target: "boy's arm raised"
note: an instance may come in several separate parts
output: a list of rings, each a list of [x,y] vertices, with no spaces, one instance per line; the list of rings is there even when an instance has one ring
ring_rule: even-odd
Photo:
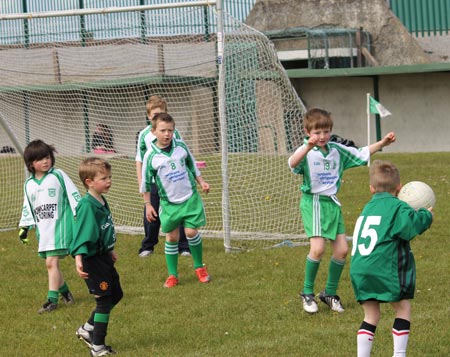
[[[396,138],[395,134],[394,132],[390,132],[381,140],[377,142],[370,145],[369,144],[369,149],[370,155],[374,154],[375,152],[379,151],[384,147],[389,145],[394,142],[395,142]]]
[[[289,167],[293,169],[294,168],[298,166],[306,156],[311,149],[317,144],[319,138],[315,135],[312,135],[308,140],[306,144],[300,148],[295,151],[288,159]]]

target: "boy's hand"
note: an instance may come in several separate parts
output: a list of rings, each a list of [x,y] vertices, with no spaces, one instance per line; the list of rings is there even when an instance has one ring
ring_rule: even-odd
[[[209,194],[210,188],[210,187],[208,183],[204,181],[201,183],[202,191],[207,194],[208,192]]]
[[[81,279],[87,279],[88,277],[88,273],[84,272],[83,267],[82,257],[81,255],[77,255],[76,257],[75,255],[75,262],[76,270]]]
[[[308,148],[311,149],[316,146],[319,141],[319,136],[317,135],[311,135],[310,138],[309,137],[307,144],[308,142]]]
[[[392,143],[396,141],[396,137],[394,132],[390,132],[383,138],[383,142],[384,146],[390,145]]]
[[[19,232],[19,237],[20,241],[24,244],[28,244],[29,242],[28,237],[27,239],[28,229],[30,228],[26,227],[20,227]]]
[[[156,211],[150,203],[146,203],[146,207],[145,205],[146,210],[145,211],[147,220],[150,222],[156,221],[158,216],[158,215]]]

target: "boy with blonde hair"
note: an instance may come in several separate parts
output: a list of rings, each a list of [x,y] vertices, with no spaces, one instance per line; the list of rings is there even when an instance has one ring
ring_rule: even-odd
[[[303,125],[305,136],[304,142],[287,161],[292,173],[303,175],[303,182],[300,188],[302,193],[300,205],[300,209],[305,230],[310,242],[310,250],[306,260],[305,277],[303,289],[301,296],[304,310],[309,313],[316,313],[318,308],[314,292],[314,284],[325,249],[325,244],[328,239],[331,243],[333,252],[328,270],[328,277],[325,289],[320,292],[319,299],[327,305],[333,311],[341,313],[344,309],[337,293],[338,284],[343,270],[348,250],[344,223],[340,203],[336,196],[340,187],[344,170],[358,166],[367,165],[370,155],[395,141],[395,134],[391,132],[378,142],[359,149],[346,146],[330,141],[333,121],[329,112],[319,108],[312,108],[305,113]]]
[[[414,258],[409,242],[416,236],[421,234],[431,226],[433,218],[432,208],[428,209],[421,208],[416,211],[407,204],[397,198],[401,186],[399,170],[391,162],[375,160],[370,169],[370,191],[373,196],[363,209],[361,214],[357,220],[354,231],[350,275],[356,299],[362,305],[365,315],[357,334],[357,345],[358,357],[366,357],[370,356],[377,325],[380,319],[380,303],[390,303],[396,313],[392,329],[392,333],[394,344],[394,357],[405,356],[410,330],[411,306],[409,300],[414,297],[415,287],[415,265]]]
[[[147,151],[151,146],[152,141],[155,139],[151,129],[152,128],[151,121],[157,113],[167,113],[167,104],[165,100],[159,96],[153,95],[148,100],[146,104],[147,118],[147,127],[142,130],[138,135],[135,162],[136,160],[136,171],[138,183],[138,187],[140,188],[142,180],[142,164],[144,156]],[[144,238],[141,243],[141,247],[139,251],[139,256],[144,258],[149,256],[154,252],[154,247],[158,242],[160,227],[160,221],[158,218],[151,222],[146,219],[146,208],[144,205]],[[183,227],[180,227],[180,232],[179,253],[183,256],[190,256],[190,251],[185,232]],[[154,209],[159,211],[160,199],[156,185],[153,183],[151,187],[150,196],[150,200]],[[180,140],[182,139],[178,130],[175,130],[174,135],[175,139]]]
[[[89,346],[91,356],[103,356],[117,353],[105,343],[111,309],[122,299],[123,294],[118,273],[114,265],[118,258],[114,249],[116,241],[116,234],[110,209],[108,203],[103,195],[109,192],[111,185],[111,165],[101,158],[91,157],[83,160],[80,164],[79,171],[80,180],[88,191],[80,201],[76,211],[76,218],[73,242],[71,248],[71,254],[75,257],[76,270],[79,276],[85,280],[89,293],[95,295],[96,307],[91,313],[88,321],[77,329],[76,335]]]

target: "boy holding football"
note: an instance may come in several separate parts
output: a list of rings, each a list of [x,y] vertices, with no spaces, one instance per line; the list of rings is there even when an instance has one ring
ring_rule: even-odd
[[[356,299],[362,305],[364,312],[364,319],[360,326],[357,336],[357,349],[359,357],[366,357],[370,355],[377,325],[380,319],[380,303],[390,303],[396,313],[392,331],[394,346],[394,357],[405,356],[410,329],[411,306],[409,300],[414,297],[415,285],[415,264],[410,242],[414,237],[422,233],[430,227],[433,219],[432,208],[428,209],[421,208],[416,211],[407,204],[396,197],[401,187],[399,171],[391,162],[375,160],[370,169],[370,192],[374,195],[364,208],[356,223],[354,231],[350,275]]]
[[[333,252],[328,270],[328,278],[325,288],[319,295],[319,299],[327,305],[333,311],[340,313],[344,310],[337,292],[338,284],[343,270],[348,249],[346,238],[345,227],[341,210],[341,205],[336,196],[340,187],[344,170],[354,167],[366,165],[372,154],[395,141],[395,135],[392,131],[381,140],[369,146],[358,149],[330,141],[333,124],[331,113],[319,108],[312,108],[304,114],[304,132],[306,137],[303,143],[288,160],[288,164],[293,173],[303,175],[303,182],[300,188],[302,192],[300,208],[305,230],[310,243],[310,250],[306,260],[305,277],[303,289],[301,296],[304,310],[309,313],[317,313],[318,307],[314,293],[314,284],[325,249],[325,244],[328,239],[331,243]]]
[[[146,104],[147,118],[147,127],[140,131],[137,139],[136,160],[136,169],[138,184],[139,189],[142,181],[142,163],[145,154],[150,147],[152,142],[155,138],[151,129],[151,121],[157,113],[167,113],[167,104],[165,100],[159,96],[153,95],[148,100]],[[158,242],[160,227],[161,226],[159,218],[151,222],[146,219],[146,207],[144,204],[144,238],[141,243],[141,247],[139,251],[139,256],[143,258],[153,255],[154,247]],[[184,228],[180,227],[179,253],[183,256],[190,256],[190,252]],[[156,185],[152,182],[150,194],[150,201],[155,210],[159,211],[160,199]],[[174,133],[174,138],[181,140],[181,136],[177,129]]]
[[[202,240],[198,228],[205,225],[206,221],[203,203],[197,190],[196,183],[202,188],[203,192],[208,193],[210,188],[208,183],[204,181],[193,157],[184,141],[174,139],[175,123],[172,117],[166,113],[158,113],[152,120],[152,132],[155,137],[143,160],[142,180],[141,191],[144,196],[144,204],[146,208],[146,217],[150,222],[160,218],[162,231],[166,233],[165,254],[169,276],[163,287],[170,288],[178,285],[178,254],[179,226],[184,227],[194,263],[194,267],[198,280],[203,283],[210,282],[210,277],[202,259]],[[150,193],[152,181],[156,183],[161,200],[159,212],[155,210],[150,200]]]
[[[114,249],[116,241],[116,235],[110,209],[108,203],[103,195],[107,193],[111,186],[111,165],[104,160],[93,156],[82,161],[79,168],[79,175],[83,184],[88,191],[80,201],[77,207],[73,243],[71,247],[71,253],[75,258],[76,270],[79,276],[84,279],[89,291],[95,298],[96,306],[86,323],[77,329],[76,335],[89,346],[91,356],[102,356],[116,353],[111,347],[106,345],[105,342],[111,309],[122,299],[123,295],[118,273],[114,265],[118,258]]]
[[[23,244],[28,244],[27,234],[30,227],[35,227],[38,241],[38,248],[39,256],[45,260],[48,276],[48,287],[47,300],[38,311],[39,314],[50,312],[57,308],[59,294],[66,304],[72,304],[74,299],[60,269],[60,260],[68,255],[68,249],[72,239],[73,219],[78,202],[81,198],[77,188],[64,171],[54,168],[55,160],[55,148],[41,140],[34,140],[27,145],[24,151],[24,162],[31,175],[24,183],[24,200],[20,222],[19,237]]]

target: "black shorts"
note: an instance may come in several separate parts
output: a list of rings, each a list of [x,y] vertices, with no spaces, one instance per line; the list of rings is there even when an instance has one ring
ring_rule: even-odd
[[[88,277],[85,281],[91,294],[102,296],[112,295],[117,289],[121,289],[119,275],[115,268],[110,251],[103,255],[95,256],[86,258],[85,256],[83,259],[83,270],[88,273]]]

